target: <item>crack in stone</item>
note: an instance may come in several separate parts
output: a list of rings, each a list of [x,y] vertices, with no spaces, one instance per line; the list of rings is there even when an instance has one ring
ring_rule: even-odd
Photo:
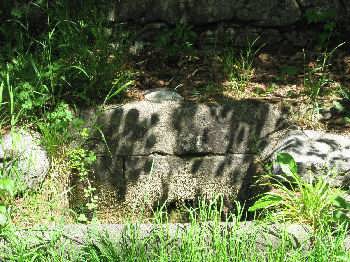
[[[297,4],[298,8],[303,15],[304,11],[304,10],[302,5],[300,1],[301,0],[295,0],[296,4]]]
[[[125,178],[126,166],[125,161],[126,163],[126,161],[125,157],[122,157],[122,172],[123,178]]]
[[[120,157],[124,160],[129,157],[142,157],[161,156],[177,157],[182,158],[195,158],[215,156],[222,156],[220,157],[228,156],[226,157],[235,156],[255,156],[258,154],[252,153],[222,153],[202,152],[197,152],[182,154],[171,154],[163,152],[151,152],[153,153],[144,154],[140,154],[120,155],[115,155],[116,158]]]

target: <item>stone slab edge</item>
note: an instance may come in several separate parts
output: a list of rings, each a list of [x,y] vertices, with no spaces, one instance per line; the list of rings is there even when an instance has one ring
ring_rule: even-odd
[[[59,226],[42,226],[30,229],[21,230],[15,231],[19,238],[33,239],[33,246],[36,244],[35,239],[48,240],[54,235],[60,235],[62,240],[66,244],[68,241],[72,247],[77,251],[83,245],[87,243],[94,243],[99,239],[98,236],[109,236],[110,240],[120,241],[127,231],[134,226],[138,228],[140,238],[144,238],[150,235],[155,230],[165,230],[170,238],[177,238],[191,228],[191,224],[182,223],[169,223],[167,224],[133,224],[129,225],[123,224],[91,224],[87,225],[81,224],[70,224]],[[290,241],[293,248],[301,248],[306,251],[310,248],[312,240],[311,227],[299,224],[272,224],[268,225],[250,221],[245,222],[231,223],[222,222],[218,225],[224,230],[233,231],[239,236],[242,235],[253,234],[258,250],[263,252],[271,248],[278,247],[283,240],[282,235],[286,236]],[[350,249],[350,233],[345,238],[344,243],[344,247],[348,252]],[[205,222],[200,226],[209,226],[214,222]],[[0,241],[0,250],[4,249],[4,241]]]

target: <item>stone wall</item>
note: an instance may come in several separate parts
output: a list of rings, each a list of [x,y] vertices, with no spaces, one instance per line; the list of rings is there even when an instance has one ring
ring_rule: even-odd
[[[216,25],[224,34],[228,34],[235,40],[235,44],[241,45],[247,37],[252,38],[262,34],[264,40],[269,44],[288,42],[298,46],[304,46],[317,39],[318,35],[324,28],[324,24],[336,22],[338,31],[339,30],[345,38],[346,32],[350,32],[350,2],[343,0],[231,0],[139,0],[129,1],[124,0],[116,2],[116,18],[123,22],[127,21],[145,24],[157,22],[164,22],[170,25],[174,25],[178,23],[186,23],[196,27]]]

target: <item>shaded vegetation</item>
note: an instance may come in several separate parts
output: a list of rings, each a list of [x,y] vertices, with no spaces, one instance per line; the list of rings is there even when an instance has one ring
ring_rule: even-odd
[[[11,1],[5,1],[3,11],[0,35],[0,65],[2,99],[1,105],[4,116],[3,124],[10,122],[12,126],[18,121],[30,120],[32,121],[56,108],[63,100],[72,104],[89,104],[104,100],[108,95],[109,97],[124,84],[130,81],[131,73],[124,67],[124,46],[127,36],[114,34],[117,38],[117,42],[112,42],[111,35],[106,26],[108,22],[106,15],[108,11],[105,3],[98,1],[68,1],[62,0],[53,2],[47,1],[30,1],[21,4]]]

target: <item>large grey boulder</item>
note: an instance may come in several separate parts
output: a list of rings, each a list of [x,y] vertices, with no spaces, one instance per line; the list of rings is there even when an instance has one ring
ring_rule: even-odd
[[[37,190],[45,178],[49,170],[50,166],[49,160],[46,151],[39,145],[40,137],[36,134],[21,130],[18,130],[9,132],[0,138],[0,166],[1,172],[9,173],[12,168],[12,175],[15,178],[19,188],[23,190]]]
[[[348,187],[350,183],[350,137],[348,136],[329,133],[321,131],[307,130],[294,130],[283,135],[274,146],[271,143],[274,152],[271,159],[275,159],[277,154],[280,152],[286,152],[293,156],[298,166],[298,170],[301,175],[306,175],[310,171],[315,174],[322,175],[327,175],[327,179],[332,185],[337,186]],[[280,172],[278,166],[275,166],[275,172]]]
[[[249,187],[255,174],[255,155],[268,143],[270,135],[284,126],[285,122],[278,106],[252,100],[250,101],[237,101],[221,105],[194,104],[170,101],[157,102],[143,101],[108,108],[98,113],[86,114],[93,117],[97,115],[96,123],[100,128],[91,141],[91,148],[97,153],[97,162],[95,168],[96,185],[101,201],[101,207],[105,202],[111,210],[115,203],[116,208],[135,208],[145,204],[150,207],[164,201],[175,202],[194,199],[199,196],[212,196],[218,194],[224,195],[226,200],[239,198],[244,200],[249,198],[251,191]]]

